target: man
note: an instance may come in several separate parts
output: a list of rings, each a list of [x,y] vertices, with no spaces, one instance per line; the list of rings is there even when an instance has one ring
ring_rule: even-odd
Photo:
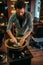
[[[11,16],[8,23],[7,30],[8,35],[9,35],[13,42],[15,42],[17,45],[17,41],[16,36],[15,38],[11,31],[12,25],[12,23],[14,23],[16,28],[15,27],[16,35],[17,36],[23,35],[22,36],[22,37],[20,41],[20,43],[21,47],[24,42],[26,38],[27,39],[30,35],[32,31],[33,27],[33,23],[31,18],[31,14],[25,10],[25,3],[22,1],[20,0],[16,2],[15,5],[16,13]],[[29,39],[28,38],[28,40],[29,40]]]

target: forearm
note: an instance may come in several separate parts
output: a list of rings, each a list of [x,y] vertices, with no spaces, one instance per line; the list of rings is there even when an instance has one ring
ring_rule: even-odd
[[[9,35],[11,39],[15,38],[10,30],[7,30],[7,34]]]
[[[30,31],[26,32],[26,34],[22,37],[26,39],[29,35],[30,37],[31,31]]]
[[[17,39],[15,38],[10,30],[7,30],[7,32],[11,39],[10,41],[14,43],[15,41],[15,45],[17,43]]]
[[[20,41],[20,42],[22,46],[25,40],[30,34],[31,32],[30,31],[28,32],[22,37]]]

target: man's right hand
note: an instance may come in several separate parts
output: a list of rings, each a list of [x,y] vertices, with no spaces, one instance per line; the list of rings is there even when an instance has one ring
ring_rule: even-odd
[[[10,40],[10,41],[16,44],[17,44],[17,39],[15,38],[11,39]]]

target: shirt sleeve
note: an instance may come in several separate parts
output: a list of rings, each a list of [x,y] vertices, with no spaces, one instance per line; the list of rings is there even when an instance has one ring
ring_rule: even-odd
[[[13,16],[10,16],[8,23],[7,30],[11,30],[13,21]]]
[[[33,22],[31,13],[29,13],[27,21],[28,21],[28,31],[31,31],[32,33],[33,29]]]

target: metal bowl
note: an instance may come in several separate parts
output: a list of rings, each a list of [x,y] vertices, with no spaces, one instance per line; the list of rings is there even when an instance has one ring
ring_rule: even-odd
[[[17,45],[10,41],[10,39],[7,39],[5,42],[5,46],[10,49],[19,50],[23,49],[26,45],[27,46],[28,43],[26,39],[22,46]]]

